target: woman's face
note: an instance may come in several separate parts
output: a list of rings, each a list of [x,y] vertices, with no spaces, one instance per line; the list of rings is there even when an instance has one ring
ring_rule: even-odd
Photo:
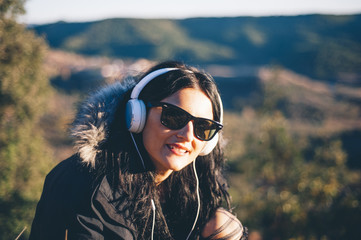
[[[154,107],[149,110],[146,124],[143,133],[143,143],[155,166],[160,180],[161,181],[168,177],[172,171],[178,171],[194,161],[203,148],[206,142],[200,140],[193,135],[193,121],[188,122],[188,124],[179,130],[172,130],[162,125],[160,120],[162,109],[161,107]],[[205,93],[200,90],[192,88],[186,88],[180,90],[166,98],[162,99],[161,102],[169,103],[178,106],[192,115],[198,117],[213,119],[213,114],[211,101]]]

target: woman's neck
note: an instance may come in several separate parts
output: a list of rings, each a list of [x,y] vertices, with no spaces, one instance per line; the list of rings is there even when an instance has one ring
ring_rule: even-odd
[[[170,176],[170,174],[174,171],[172,170],[168,170],[164,171],[160,171],[156,172],[155,181],[155,182],[157,186]]]

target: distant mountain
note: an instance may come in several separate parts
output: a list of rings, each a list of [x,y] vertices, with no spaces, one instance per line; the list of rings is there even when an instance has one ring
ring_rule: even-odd
[[[161,19],[110,19],[92,22],[76,23],[59,22],[51,24],[32,26],[36,33],[45,37],[52,48],[64,50],[87,55],[102,55],[120,58],[144,58],[156,60],[175,59],[198,64],[243,65],[257,66],[266,65],[279,65],[310,77],[332,81],[347,81],[360,82],[361,76],[361,14],[337,16],[331,15],[316,15],[260,17],[208,18],[196,18],[179,20]]]

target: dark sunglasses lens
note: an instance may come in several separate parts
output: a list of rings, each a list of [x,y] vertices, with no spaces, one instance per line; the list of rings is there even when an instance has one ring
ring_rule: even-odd
[[[194,124],[194,129],[196,137],[202,140],[206,140],[205,141],[209,140],[215,135],[217,131],[217,127],[215,123],[211,121],[204,119],[195,119]]]
[[[189,119],[189,118],[185,112],[179,110],[179,109],[169,106],[163,106],[163,108],[161,118],[162,124],[169,128],[173,130],[181,129],[182,128],[188,123]]]
[[[161,121],[163,125],[173,130],[177,130],[183,128],[191,119],[192,121],[192,116],[184,111],[170,105],[163,105],[162,108]],[[201,140],[207,141],[211,139],[217,132],[218,128],[217,124],[210,120],[198,118],[194,118],[194,135]]]

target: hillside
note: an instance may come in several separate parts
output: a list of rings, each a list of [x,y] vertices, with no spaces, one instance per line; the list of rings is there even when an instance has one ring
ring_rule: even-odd
[[[93,22],[75,23],[59,22],[51,24],[37,26],[33,28],[37,34],[45,36],[49,44],[53,48],[89,55],[98,55],[128,59],[145,58],[155,60],[176,59],[198,64],[239,65],[255,66],[272,65],[279,65],[296,72],[313,78],[355,84],[360,84],[361,66],[361,15],[334,16],[330,15],[305,15],[301,16],[261,17],[207,18],[198,18],[178,20],[164,19],[110,19]]]
[[[323,137],[342,139],[352,167],[361,168],[359,161],[361,154],[358,146],[361,138],[361,124],[359,120],[361,115],[361,87],[349,86],[342,84],[336,84],[332,85],[297,74],[287,69],[266,67],[256,68],[234,66],[212,65],[203,65],[205,70],[213,75],[219,87],[226,112],[225,120],[226,124],[226,135],[234,142],[241,142],[248,131],[252,131],[252,125],[258,122],[256,111],[280,111],[287,119],[292,133],[299,136],[309,137],[316,140]],[[135,61],[127,61],[104,57],[87,57],[60,51],[49,51],[44,66],[48,73],[52,84],[57,90],[55,97],[49,101],[50,110],[44,120],[44,126],[50,127],[46,131],[50,141],[60,155],[57,159],[65,158],[64,154],[71,152],[69,140],[66,135],[66,129],[74,114],[74,104],[87,93],[102,85],[116,81],[130,74],[136,74],[150,66],[153,62],[143,59],[139,59]],[[231,155],[238,155],[240,150],[238,146],[234,148],[230,143]]]

